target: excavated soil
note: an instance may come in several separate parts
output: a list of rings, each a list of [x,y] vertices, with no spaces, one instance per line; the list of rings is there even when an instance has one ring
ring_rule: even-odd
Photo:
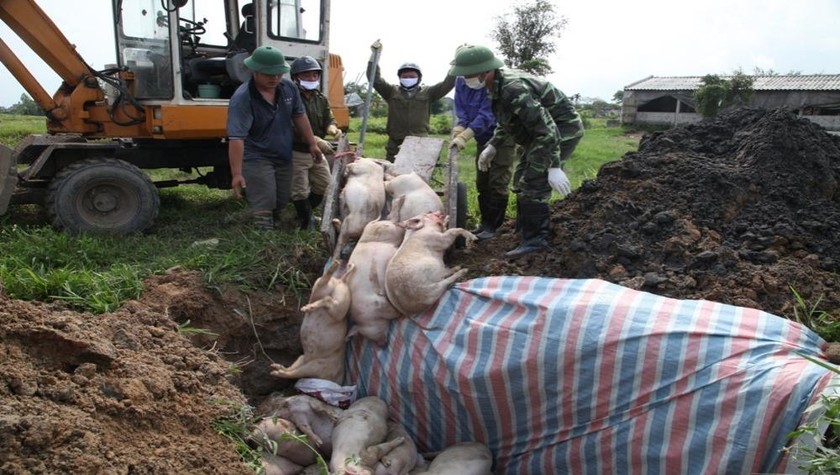
[[[494,239],[451,252],[448,263],[470,268],[469,278],[488,275],[534,275],[567,278],[597,278],[675,298],[704,299],[757,308],[790,318],[794,313],[793,289],[807,302],[835,315],[840,314],[840,244],[834,236],[840,225],[840,140],[784,110],[763,111],[744,109],[701,123],[644,136],[637,151],[606,165],[568,198],[551,206],[552,251],[508,261],[500,256],[518,244],[511,219]],[[210,422],[249,404],[254,406],[273,391],[289,392],[292,383],[268,375],[270,362],[290,363],[302,352],[298,338],[301,299],[282,288],[270,293],[244,295],[233,289],[207,289],[198,273],[174,268],[164,275],[148,278],[144,297],[104,316],[76,313],[55,304],[0,299],[0,473],[83,473],[100,474],[251,473],[239,459],[232,443],[217,435]],[[313,282],[324,262],[299,260]],[[202,332],[179,331],[179,324]]]

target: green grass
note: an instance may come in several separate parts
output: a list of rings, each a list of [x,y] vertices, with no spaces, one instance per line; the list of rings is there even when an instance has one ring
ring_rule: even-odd
[[[127,300],[136,298],[143,292],[143,280],[153,274],[159,274],[174,266],[201,271],[208,286],[234,285],[244,291],[286,289],[305,299],[312,284],[307,276],[318,270],[303,268],[314,261],[326,262],[328,254],[319,233],[292,232],[258,233],[249,226],[244,202],[233,198],[229,190],[212,190],[197,184],[160,190],[161,202],[159,215],[150,233],[120,237],[96,236],[75,236],[53,230],[48,224],[45,211],[36,205],[14,206],[0,220],[0,287],[10,297],[28,300],[63,301],[75,308],[96,313],[112,311]],[[569,164],[571,181],[575,187],[584,179],[593,177],[602,163],[620,158],[623,153],[635,147],[635,139],[625,137],[619,128],[607,129],[596,124],[581,142]],[[28,133],[44,133],[44,118],[0,115],[0,141],[12,148]],[[476,216],[474,153],[476,143],[472,141],[460,155],[458,169],[460,181],[467,183],[469,215]],[[384,134],[385,118],[372,118],[368,123],[364,147],[365,157],[384,158],[387,138]],[[444,129],[444,133],[434,135],[448,140],[449,116],[434,117],[435,130]],[[351,141],[358,141],[361,119],[352,119],[348,136]],[[156,170],[151,173],[157,178],[174,177],[181,172]],[[449,151],[444,145],[441,155],[443,164]]]
[[[0,144],[13,148],[27,135],[37,133],[46,133],[46,119],[42,116],[27,116],[4,114],[0,114]]]

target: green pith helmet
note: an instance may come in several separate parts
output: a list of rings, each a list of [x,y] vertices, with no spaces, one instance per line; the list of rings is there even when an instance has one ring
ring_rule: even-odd
[[[291,65],[291,73],[294,77],[294,75],[309,71],[322,71],[322,68],[318,62],[313,57],[309,56],[303,56],[294,60]]]
[[[482,46],[470,45],[466,45],[459,48],[456,52],[455,59],[450,63],[452,66],[449,72],[450,76],[463,76],[477,74],[493,70],[504,66],[503,62],[494,56],[492,52],[489,48]]]
[[[261,46],[253,51],[251,55],[244,60],[245,65],[251,70],[262,74],[273,75],[283,74],[289,72],[290,68],[285,59],[284,55],[277,49],[270,46]]]

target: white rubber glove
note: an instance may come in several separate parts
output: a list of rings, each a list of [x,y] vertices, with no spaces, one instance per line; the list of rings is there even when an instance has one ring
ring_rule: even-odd
[[[343,135],[343,132],[334,124],[330,124],[327,129],[327,134],[332,136],[336,141],[340,140]]]
[[[468,127],[455,136],[451,142],[449,147],[457,147],[459,151],[464,149],[467,141],[468,141],[474,137],[474,133],[472,129]]]
[[[478,170],[484,172],[488,171],[496,155],[497,151],[495,147],[491,144],[487,144],[483,150],[480,154],[478,160]]]
[[[567,176],[561,168],[550,168],[548,171],[548,180],[551,187],[558,193],[564,196],[568,195],[572,192],[571,184]]]
[[[333,154],[335,151],[330,143],[320,137],[316,137],[316,143],[323,154]]]

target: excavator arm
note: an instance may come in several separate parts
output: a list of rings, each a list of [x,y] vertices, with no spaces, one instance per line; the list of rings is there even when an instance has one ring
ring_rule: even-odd
[[[0,0],[0,18],[6,24],[40,57],[59,75],[63,82],[58,92],[50,99],[48,94],[6,44],[0,40],[0,60],[19,81],[38,104],[46,111],[51,122],[63,123],[60,129],[79,133],[93,132],[98,129],[96,124],[86,123],[87,115],[81,112],[88,103],[104,101],[104,94],[96,79],[95,74],[55,24],[33,0]]]

